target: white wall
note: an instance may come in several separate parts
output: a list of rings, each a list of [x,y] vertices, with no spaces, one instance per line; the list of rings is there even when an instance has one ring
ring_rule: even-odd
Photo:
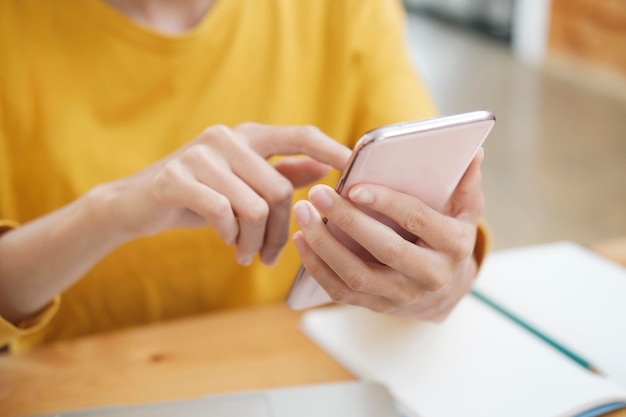
[[[546,55],[549,30],[551,2],[550,0],[517,0],[515,4],[512,33],[512,45],[515,56],[526,64],[532,66],[541,66],[544,62]]]

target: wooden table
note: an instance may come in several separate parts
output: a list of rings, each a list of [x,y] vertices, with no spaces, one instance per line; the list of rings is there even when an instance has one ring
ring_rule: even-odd
[[[109,333],[55,344],[24,354],[0,358],[0,417],[58,411],[121,403],[132,404],[199,397],[214,393],[355,379],[298,330],[300,315],[281,304],[254,308],[228,311]]]
[[[115,404],[133,404],[191,398],[217,393],[305,384],[353,380],[353,376],[322,351],[297,329],[301,315],[281,304],[238,310],[234,310],[125,330],[54,344],[26,354],[0,357],[0,417],[59,411]],[[626,409],[610,414],[611,417],[626,417]]]

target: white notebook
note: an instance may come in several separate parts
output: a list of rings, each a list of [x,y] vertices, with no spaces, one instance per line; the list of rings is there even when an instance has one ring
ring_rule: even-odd
[[[467,295],[443,324],[435,324],[377,314],[358,307],[336,306],[306,312],[301,326],[309,336],[357,376],[379,382],[387,386],[407,414],[424,417],[462,416],[527,416],[542,417],[599,415],[612,409],[626,406],[626,270],[572,243],[557,243],[497,252],[489,256],[482,268],[475,290],[570,351],[599,368],[603,375],[592,372],[501,312],[472,295]]]

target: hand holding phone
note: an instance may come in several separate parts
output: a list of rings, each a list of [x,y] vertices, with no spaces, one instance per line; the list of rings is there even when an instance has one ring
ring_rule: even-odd
[[[358,184],[379,184],[417,198],[434,210],[441,211],[495,123],[494,115],[484,110],[457,115],[391,125],[370,131],[361,137],[355,146],[352,156],[335,189],[341,195],[346,197],[351,188]],[[332,300],[302,266],[287,297],[288,304],[295,309],[302,309],[330,302]],[[327,228],[342,244],[367,262],[377,262],[376,258],[334,224],[328,221]],[[409,241],[414,242],[419,238],[379,213],[360,207],[364,212],[392,228]]]

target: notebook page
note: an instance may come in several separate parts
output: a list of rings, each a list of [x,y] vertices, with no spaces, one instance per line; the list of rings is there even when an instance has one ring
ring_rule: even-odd
[[[307,335],[358,377],[374,380],[387,386],[402,407],[421,417],[473,416],[554,417],[608,402],[626,399],[626,391],[617,385],[586,370],[500,316],[473,298],[465,297],[444,324],[435,324],[377,314],[357,307],[339,306],[309,311],[303,317],[302,328]]]
[[[476,283],[475,288],[528,323],[555,339],[592,363],[626,389],[626,269],[599,256],[580,246],[570,242],[552,243],[500,251],[490,254],[484,263]]]

